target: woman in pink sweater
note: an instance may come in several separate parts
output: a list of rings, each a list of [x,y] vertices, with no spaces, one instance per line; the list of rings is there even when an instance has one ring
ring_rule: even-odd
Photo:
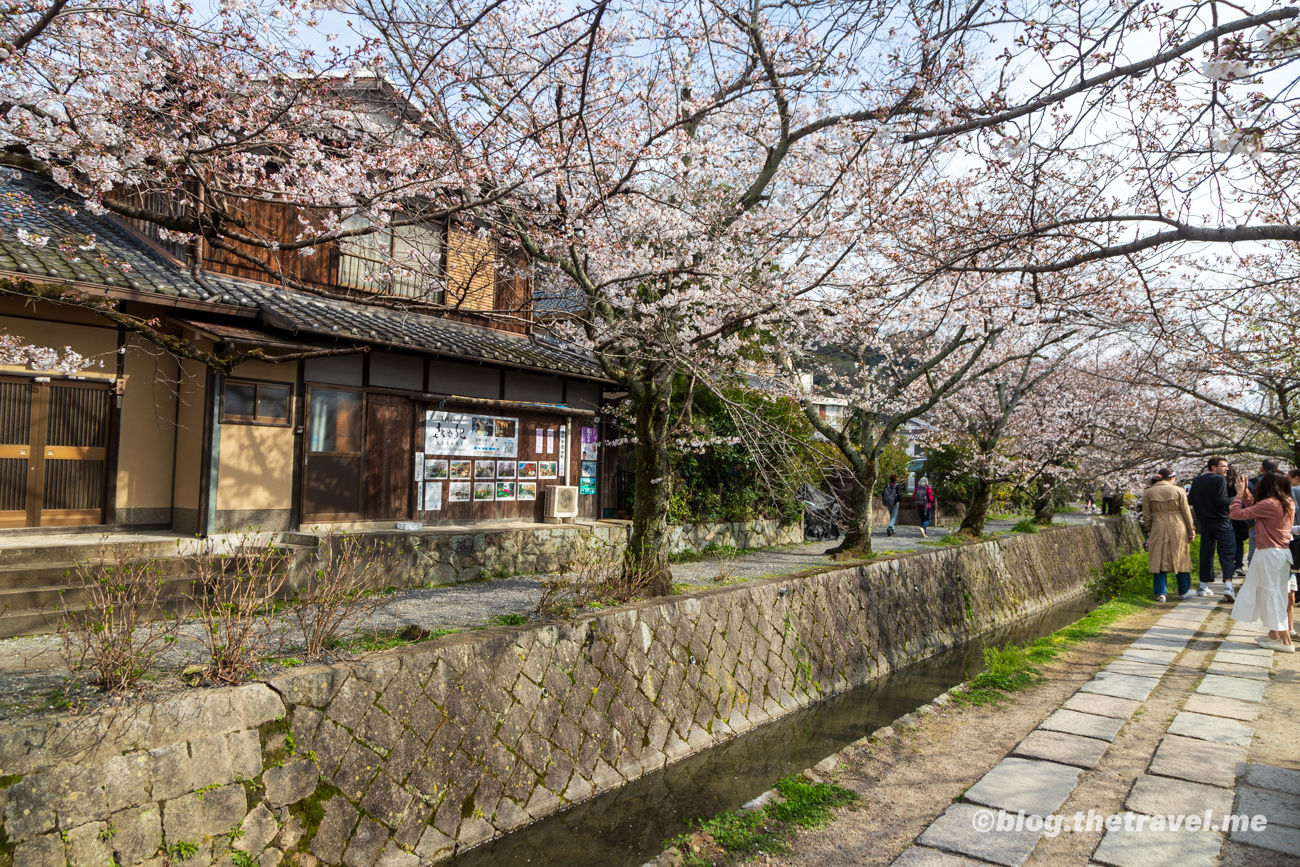
[[[1269,631],[1269,637],[1257,639],[1260,645],[1284,653],[1294,652],[1290,636],[1289,618],[1290,610],[1289,589],[1291,561],[1289,543],[1295,515],[1295,504],[1291,496],[1289,481],[1279,473],[1267,472],[1258,479],[1252,495],[1244,479],[1238,478],[1237,497],[1229,504],[1229,515],[1232,520],[1255,520],[1256,548],[1244,581],[1233,606],[1232,617],[1238,621],[1261,622]]]

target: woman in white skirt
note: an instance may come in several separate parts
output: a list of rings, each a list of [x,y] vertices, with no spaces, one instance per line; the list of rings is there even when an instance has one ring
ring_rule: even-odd
[[[1230,503],[1229,515],[1232,520],[1256,520],[1255,552],[1232,610],[1232,618],[1244,622],[1261,622],[1269,631],[1268,639],[1258,638],[1259,645],[1284,653],[1294,652],[1290,634],[1290,558],[1289,543],[1295,516],[1295,508],[1288,479],[1275,471],[1262,474],[1251,492],[1245,479],[1239,478],[1237,484],[1237,498]]]

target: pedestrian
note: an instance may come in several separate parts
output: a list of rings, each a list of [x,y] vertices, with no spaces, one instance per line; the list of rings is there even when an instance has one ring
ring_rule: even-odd
[[[1231,521],[1234,540],[1234,551],[1235,577],[1244,579],[1245,547],[1253,521]],[[1235,467],[1230,466],[1226,477],[1226,483],[1229,491],[1235,491],[1238,477],[1240,475]]]
[[[1213,579],[1213,565],[1216,547],[1225,585],[1224,596],[1230,601],[1236,597],[1233,582],[1235,541],[1228,509],[1232,499],[1226,483],[1229,462],[1223,457],[1215,456],[1208,459],[1206,471],[1193,480],[1188,502],[1193,511],[1196,529],[1201,538],[1198,573],[1201,597],[1214,595],[1209,586]]]
[[[1102,497],[1102,516],[1114,514],[1114,499],[1116,491],[1116,486],[1109,480],[1104,483],[1101,491]]]
[[[923,538],[927,536],[926,529],[931,524],[934,504],[934,494],[927,477],[922,477],[918,482],[913,494],[913,503],[917,511],[921,534]]]
[[[1096,510],[1094,499],[1094,495],[1091,489],[1086,492],[1085,513],[1088,514],[1093,514]]]
[[[1253,491],[1254,486],[1264,475],[1276,472],[1278,468],[1277,462],[1269,459],[1264,459],[1261,463],[1260,474],[1250,479],[1248,483],[1248,489]],[[1255,522],[1251,521],[1247,523],[1250,529],[1248,538],[1249,544],[1245,561],[1246,568],[1248,567],[1255,553],[1256,541]],[[1236,563],[1238,575],[1244,575],[1242,562],[1239,558]]]
[[[888,511],[890,518],[886,530],[886,536],[895,536],[895,528],[901,502],[901,492],[897,473],[891,473],[888,482],[883,489],[881,499],[882,503]]]
[[[1290,572],[1291,559],[1289,545],[1296,512],[1287,478],[1276,472],[1262,472],[1251,491],[1249,484],[1239,481],[1235,499],[1230,503],[1230,515],[1235,519],[1255,519],[1255,539],[1258,546],[1232,610],[1233,619],[1244,622],[1261,622],[1269,632],[1268,637],[1256,639],[1260,646],[1284,653],[1294,653],[1291,637],[1293,587]]]
[[[1167,584],[1166,572],[1175,572],[1179,596],[1185,599],[1195,596],[1191,589],[1189,545],[1195,537],[1195,527],[1185,491],[1177,485],[1176,476],[1171,470],[1162,468],[1158,471],[1155,483],[1144,491],[1141,504],[1143,525],[1149,534],[1146,546],[1149,553],[1149,569],[1153,575],[1153,593],[1159,602],[1166,602]]]

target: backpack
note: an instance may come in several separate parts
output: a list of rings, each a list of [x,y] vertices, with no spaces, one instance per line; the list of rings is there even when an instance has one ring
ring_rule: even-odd
[[[915,505],[929,508],[932,489],[928,486],[925,487],[918,487],[913,494],[913,498]]]
[[[890,483],[885,486],[882,493],[882,502],[885,507],[892,507],[898,503],[898,485]]]

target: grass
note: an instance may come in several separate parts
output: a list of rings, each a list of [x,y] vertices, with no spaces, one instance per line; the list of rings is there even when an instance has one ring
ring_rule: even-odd
[[[717,543],[710,543],[702,549],[683,551],[669,556],[669,562],[675,564],[681,564],[697,562],[712,559],[719,557],[731,558],[765,549],[757,548],[742,548],[730,545],[721,545]]]
[[[362,633],[348,637],[337,639],[329,645],[332,650],[367,651],[385,650],[417,643],[461,631],[454,628],[444,628],[429,630],[409,626],[399,630]]]
[[[695,820],[691,831],[668,841],[666,845],[678,847],[685,856],[684,864],[690,867],[709,867],[723,863],[741,863],[760,853],[778,853],[787,850],[789,838],[798,830],[825,827],[833,818],[832,810],[855,802],[860,798],[856,793],[834,784],[814,783],[799,776],[779,779],[774,787],[784,800],[748,813],[728,812],[707,820]]]
[[[1027,517],[1019,520],[1012,528],[1012,533],[1024,533],[1037,534],[1039,531],[1039,525],[1035,522],[1033,518]]]
[[[502,626],[513,626],[524,625],[527,621],[523,615],[516,613],[497,615],[490,619],[495,623]]]

